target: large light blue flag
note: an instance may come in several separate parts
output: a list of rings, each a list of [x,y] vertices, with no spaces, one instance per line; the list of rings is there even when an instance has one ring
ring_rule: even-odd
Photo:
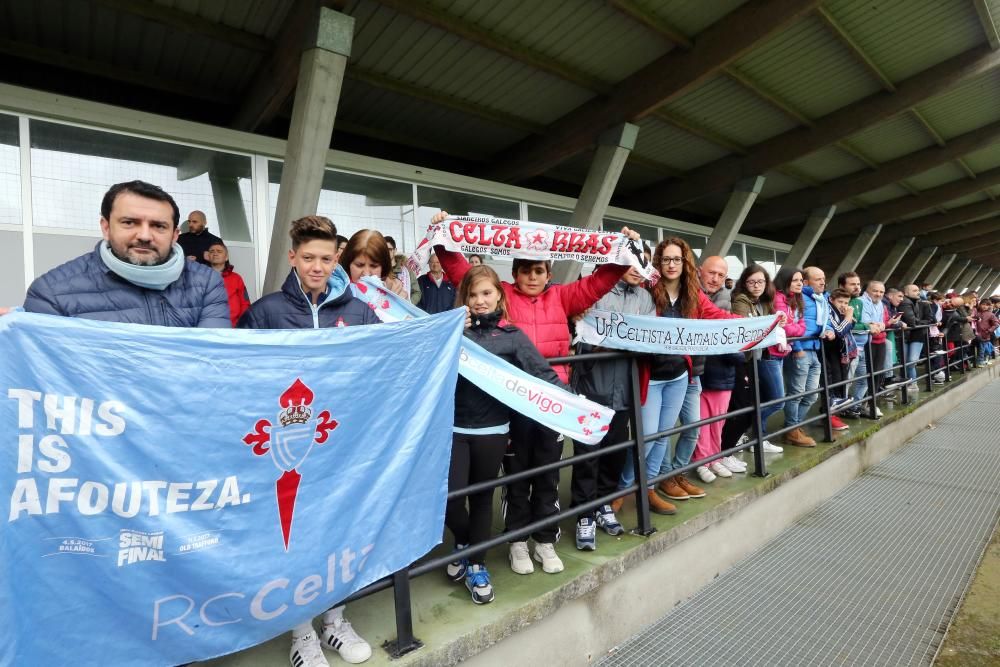
[[[315,616],[367,584],[400,569],[429,551],[442,537],[457,369],[464,315],[455,311],[408,322],[361,327],[298,331],[204,330],[103,323],[22,313],[0,317],[0,487],[4,524],[0,534],[0,665],[174,665],[227,653],[265,641]]]

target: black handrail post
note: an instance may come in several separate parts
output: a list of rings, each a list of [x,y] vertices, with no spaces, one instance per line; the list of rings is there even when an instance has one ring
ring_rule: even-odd
[[[904,328],[901,332],[900,338],[901,342],[899,347],[900,353],[900,357],[902,368],[902,376],[905,381],[901,389],[901,404],[908,405],[910,401],[909,381],[907,363],[907,344]]]
[[[383,646],[392,659],[396,659],[423,646],[422,642],[414,637],[413,630],[409,574],[406,568],[393,573],[393,593],[395,614],[396,634],[396,640],[387,640]]]
[[[754,458],[755,468],[754,475],[758,477],[765,477],[768,475],[763,451],[764,431],[761,416],[760,384],[759,379],[759,360],[751,354],[752,358],[753,382],[752,386],[754,407],[754,418],[753,425],[757,442],[754,448]]]
[[[872,343],[872,336],[870,333],[865,343],[865,349],[867,372],[866,382],[870,401],[868,413],[869,418],[873,419],[877,419],[876,391],[874,369],[874,359],[872,353],[873,344]]]
[[[967,374],[966,357],[966,344],[963,340],[960,345],[961,351],[961,355],[960,369],[963,375]]]
[[[932,359],[930,351],[930,336],[929,332],[930,326],[924,328],[924,337],[925,339],[924,352],[926,356],[926,363],[927,373],[926,384],[927,392],[930,393],[933,391],[933,380]]]
[[[953,362],[952,360],[953,354],[949,351],[948,346],[947,335],[942,340],[943,349],[945,353],[944,356],[944,366],[945,380],[947,383],[951,383],[952,367]]]
[[[647,474],[645,458],[645,441],[644,437],[641,410],[641,391],[637,358],[633,356],[631,360],[631,370],[632,411],[631,420],[632,432],[635,442],[635,447],[633,451],[633,469],[637,486],[636,497],[636,509],[638,525],[636,532],[647,537],[656,530],[651,524],[649,503]]]
[[[832,423],[831,419],[833,414],[830,399],[828,371],[823,345],[824,341],[820,339],[820,346],[817,354],[819,355],[821,367],[821,375],[822,397],[823,399],[821,407],[825,407],[827,417],[824,421],[824,427],[826,442],[834,442],[834,437]]]

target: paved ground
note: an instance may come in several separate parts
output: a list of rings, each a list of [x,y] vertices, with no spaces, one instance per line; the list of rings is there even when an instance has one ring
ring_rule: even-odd
[[[613,650],[602,665],[689,665],[703,667],[718,665],[930,665],[997,524],[1000,513],[1000,466],[977,464],[995,459],[1000,418],[1000,382],[994,382],[842,490],[662,619]],[[955,637],[964,652],[955,664],[981,664],[961,661],[968,654],[997,665],[996,655],[980,655],[982,643],[996,647],[997,635],[981,637],[997,614],[996,580],[993,589],[969,599],[966,625],[977,644]]]

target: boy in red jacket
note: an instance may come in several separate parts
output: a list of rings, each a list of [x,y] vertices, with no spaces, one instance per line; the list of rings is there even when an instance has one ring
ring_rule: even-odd
[[[547,261],[514,260],[512,270],[514,283],[502,282],[511,322],[524,332],[545,358],[568,356],[570,339],[567,321],[570,317],[583,313],[614,287],[629,267],[622,265],[602,265],[590,276],[566,285],[548,285],[551,275],[551,263]],[[549,471],[530,479],[512,483],[506,489],[506,531],[516,530],[557,513],[559,509],[558,491],[559,471]],[[557,461],[561,458],[563,446],[556,433],[517,413],[512,413],[510,427],[511,449],[504,463],[505,474],[511,474]],[[559,536],[559,526],[554,525],[532,533],[535,544],[534,558],[548,574],[563,571],[563,564],[553,548]],[[435,251],[447,275],[459,283],[471,266],[461,253],[448,251],[442,246],[435,246]],[[510,543],[510,564],[516,574],[529,574],[534,571],[526,540],[521,538]],[[568,368],[563,364],[553,368],[564,383],[569,381]],[[449,216],[443,211],[435,215],[430,224],[438,224]],[[636,240],[640,237],[626,227],[621,232]]]

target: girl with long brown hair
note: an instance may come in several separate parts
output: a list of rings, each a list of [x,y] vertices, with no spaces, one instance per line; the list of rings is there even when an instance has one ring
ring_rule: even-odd
[[[643,397],[642,418],[644,432],[651,434],[675,427],[679,417],[685,423],[700,420],[701,360],[684,355],[652,355],[648,368],[648,379]],[[674,318],[727,319],[736,317],[716,307],[701,290],[693,253],[687,242],[678,237],[669,237],[655,248],[653,263],[661,276],[651,290],[658,316]],[[698,429],[690,429],[678,437],[676,450],[671,458],[668,438],[664,437],[647,443],[646,464],[649,479],[689,464],[697,441]],[[704,496],[705,492],[691,483],[682,475],[674,475],[661,482],[658,489],[669,498],[679,500]],[[650,510],[662,514],[674,514],[677,508],[660,497],[655,490],[649,490]],[[630,451],[618,487],[625,488],[635,483]],[[697,370],[692,363],[699,363]]]

